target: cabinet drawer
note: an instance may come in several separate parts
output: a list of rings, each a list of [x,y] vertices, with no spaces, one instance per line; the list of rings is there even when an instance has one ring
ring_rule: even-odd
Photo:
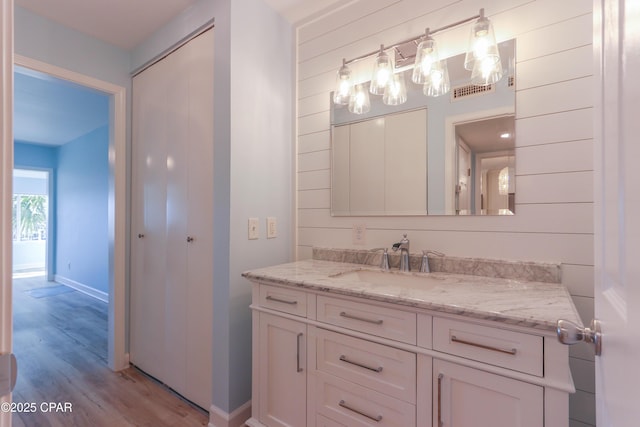
[[[538,376],[543,376],[543,337],[462,322],[448,319],[433,318],[433,346],[435,350],[526,373]]]
[[[317,297],[317,317],[318,321],[398,341],[416,345],[416,314],[394,309],[322,296]]]
[[[344,425],[334,421],[319,414],[316,414],[316,427],[349,427]]]
[[[383,427],[415,427],[415,406],[410,404],[349,382],[325,373],[318,372],[316,394],[317,412],[341,425],[352,427],[378,426]]]
[[[287,313],[303,317],[306,317],[307,313],[307,295],[305,292],[297,290],[266,285],[260,285],[259,299],[260,298],[259,304],[260,306]]]
[[[416,354],[402,350],[360,339],[329,331],[318,329],[316,334],[317,352],[317,369],[337,376],[344,379],[413,404],[416,402],[416,389],[415,385],[416,373]]]

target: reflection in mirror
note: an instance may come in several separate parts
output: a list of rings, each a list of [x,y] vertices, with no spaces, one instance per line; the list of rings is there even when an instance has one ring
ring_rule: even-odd
[[[456,199],[456,214],[461,215],[477,214],[490,215],[510,215],[515,213],[515,143],[514,139],[515,125],[514,115],[508,115],[488,119],[456,124],[455,129],[457,160],[457,172],[458,182],[455,189]]]
[[[401,105],[384,105],[380,96],[370,95],[370,110],[364,114],[354,114],[345,106],[331,104],[332,139],[331,144],[331,215],[338,216],[390,215],[490,215],[511,214],[515,212],[514,170],[515,160],[514,115],[515,110],[515,39],[499,43],[505,77],[495,84],[487,86],[470,85],[470,72],[464,69],[464,53],[447,59],[452,92],[438,97],[424,96],[422,86],[411,83],[411,69],[403,70],[407,87],[407,101]],[[489,135],[489,129],[494,129],[494,134]],[[510,137],[499,137],[508,132]]]

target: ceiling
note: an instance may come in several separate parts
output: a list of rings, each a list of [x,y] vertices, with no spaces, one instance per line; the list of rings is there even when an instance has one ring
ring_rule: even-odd
[[[456,125],[456,134],[463,139],[466,144],[476,153],[480,153],[507,150],[513,150],[515,146],[515,123],[514,116],[505,116],[501,117],[493,118]],[[501,137],[502,134],[509,134],[509,137]]]
[[[109,123],[109,97],[105,94],[79,85],[28,69],[16,67],[14,75],[14,140],[47,145],[62,145]]]
[[[14,137],[18,140],[48,145],[62,145],[104,125],[108,117],[108,110],[104,110],[105,100],[108,108],[108,97],[69,82],[22,69],[15,72]],[[15,0],[16,5],[65,26],[126,50],[131,50],[180,13],[200,0],[57,0],[53,1],[33,0]],[[293,25],[299,24],[343,4],[347,4],[350,0],[264,0]]]

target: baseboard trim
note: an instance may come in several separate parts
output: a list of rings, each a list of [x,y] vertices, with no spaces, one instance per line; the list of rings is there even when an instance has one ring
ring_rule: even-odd
[[[213,405],[210,406],[209,412],[210,416],[209,427],[240,427],[244,426],[246,421],[251,417],[251,402],[250,400],[229,414]]]
[[[109,295],[104,292],[62,276],[56,274],[54,277],[54,281],[60,283],[101,301],[107,303],[109,302]]]

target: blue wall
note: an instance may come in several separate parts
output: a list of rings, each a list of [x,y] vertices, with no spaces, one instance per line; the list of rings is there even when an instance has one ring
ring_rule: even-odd
[[[104,126],[58,148],[56,199],[57,238],[56,243],[56,274],[104,292],[108,294],[108,191],[109,168],[108,161],[108,126]]]
[[[14,142],[14,168],[37,169],[55,169],[57,162],[57,147],[39,145],[17,141]]]

